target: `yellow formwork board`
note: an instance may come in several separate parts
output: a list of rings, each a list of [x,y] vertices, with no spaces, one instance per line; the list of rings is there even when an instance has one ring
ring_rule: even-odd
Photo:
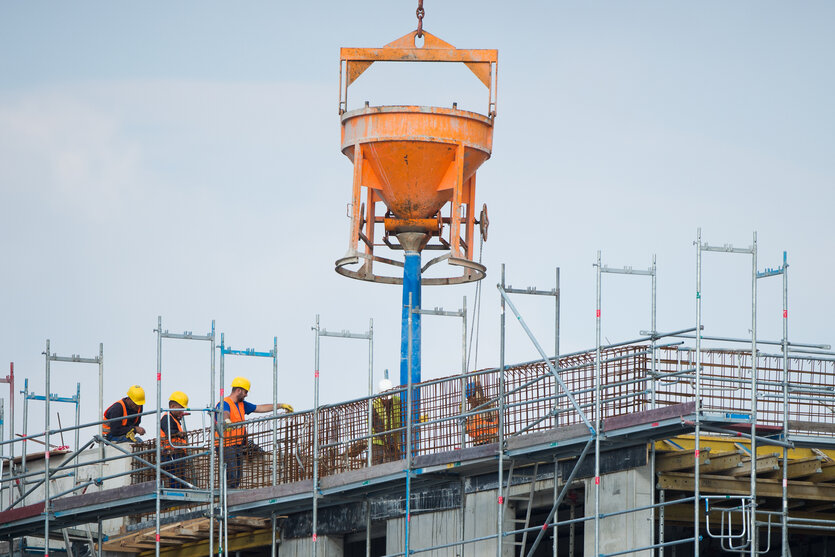
[[[749,439],[725,436],[707,435],[700,435],[699,450],[709,450],[714,454],[722,452],[737,450],[741,448],[750,453],[751,444]],[[693,433],[655,442],[656,452],[669,452],[678,450],[693,451],[695,447],[695,437]],[[789,460],[795,460],[819,456],[824,456],[835,462],[835,449],[794,448],[788,451]],[[775,452],[782,455],[783,447],[768,444],[762,441],[757,443],[757,456],[767,455]]]

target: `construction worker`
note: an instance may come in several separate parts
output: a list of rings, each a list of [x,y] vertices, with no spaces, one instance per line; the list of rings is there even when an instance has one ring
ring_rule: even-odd
[[[138,435],[146,434],[145,429],[139,425],[141,420],[141,415],[145,401],[145,391],[140,385],[132,385],[127,392],[127,396],[119,400],[106,409],[103,420],[113,420],[104,423],[102,427],[104,438],[112,443],[138,443],[143,441]]]
[[[187,473],[190,467],[188,462],[183,460],[187,455],[185,447],[187,443],[187,436],[183,425],[184,409],[188,407],[189,398],[183,391],[174,391],[169,397],[169,410],[161,415],[160,430],[161,434],[162,468],[180,479],[188,480]],[[169,487],[176,489],[184,489],[188,486],[177,480],[169,478]]]
[[[481,445],[498,442],[498,416],[496,411],[483,412],[486,408],[493,408],[494,404],[489,403],[487,398],[484,393],[480,382],[477,380],[467,384],[465,393],[468,404],[469,412],[482,412],[482,413],[467,416],[466,421],[466,432],[471,439],[474,445]]]
[[[399,395],[387,395],[374,398],[372,405],[373,410],[372,419],[372,464],[379,464],[401,459],[401,432],[396,430],[400,429],[401,419],[401,400]],[[392,389],[392,383],[388,377],[388,369],[384,378],[378,383],[378,393],[384,393]]]
[[[217,409],[222,411],[224,424],[224,459],[227,467],[226,474],[228,488],[237,488],[240,484],[247,442],[246,435],[246,427],[233,425],[245,421],[245,416],[251,413],[261,413],[272,412],[273,404],[262,404],[256,405],[245,401],[252,383],[244,377],[235,377],[231,384],[231,393],[218,404]],[[293,413],[293,406],[280,402],[277,406],[289,413]],[[219,439],[216,433],[215,447],[219,448]]]

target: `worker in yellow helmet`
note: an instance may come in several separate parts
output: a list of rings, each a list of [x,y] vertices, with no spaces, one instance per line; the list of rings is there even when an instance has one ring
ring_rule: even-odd
[[[190,469],[189,463],[185,460],[188,454],[184,447],[188,444],[184,421],[185,410],[188,406],[189,398],[183,391],[174,391],[169,397],[169,410],[162,414],[160,425],[162,448],[162,468],[178,478],[188,480],[187,473]],[[169,477],[168,486],[175,489],[186,489],[186,484]]]
[[[227,468],[226,476],[228,487],[234,489],[239,487],[247,442],[246,435],[246,427],[234,425],[245,420],[245,416],[251,413],[264,413],[273,411],[273,404],[252,404],[244,400],[248,395],[252,383],[248,379],[239,376],[234,378],[231,384],[231,393],[218,404],[217,409],[222,412],[224,424],[224,458]],[[289,413],[293,413],[293,406],[280,402],[277,406]],[[219,448],[219,438],[216,432],[215,446]]]
[[[112,443],[141,442],[142,440],[137,436],[146,434],[145,429],[139,425],[145,400],[145,391],[140,385],[132,385],[127,392],[127,396],[119,400],[106,409],[103,417],[106,421],[102,427],[104,438]]]

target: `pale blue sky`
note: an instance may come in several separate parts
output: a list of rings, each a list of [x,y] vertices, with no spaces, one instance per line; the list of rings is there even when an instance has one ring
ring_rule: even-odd
[[[0,5],[0,245],[5,263],[0,278],[0,362],[16,361],[18,374],[43,394],[43,342],[49,337],[57,353],[91,355],[105,342],[107,401],[117,398],[132,382],[154,387],[156,315],[173,331],[207,332],[212,317],[233,346],[268,349],[278,335],[282,398],[300,408],[312,406],[313,337],[310,328],[318,312],[325,328],[364,331],[375,318],[375,370],[398,369],[400,288],[352,281],[333,273],[333,262],[345,251],[352,167],[339,150],[337,103],[339,46],[381,46],[413,29],[415,2],[380,1],[315,3],[229,2],[6,2]],[[498,269],[507,262],[509,283],[551,288],[554,266],[562,267],[564,352],[594,345],[594,257],[598,248],[609,266],[648,267],[654,252],[659,260],[659,330],[679,329],[694,325],[695,229],[701,225],[705,242],[746,246],[758,230],[761,268],[779,265],[783,249],[790,253],[790,334],[795,341],[833,342],[832,208],[835,203],[835,6],[830,2],[521,2],[426,2],[426,29],[458,47],[499,49],[499,100],[493,156],[480,170],[477,199],[490,207],[491,235],[483,250],[489,277],[484,281],[479,366],[498,363]],[[487,95],[465,67],[393,64],[373,66],[350,90],[351,104],[452,104],[483,111]],[[750,260],[708,253],[705,260],[704,313],[706,333],[746,337],[750,322]],[[649,282],[643,278],[608,277],[604,285],[604,337],[624,340],[649,327]],[[329,402],[365,394],[366,346],[328,338],[322,344],[322,400]],[[185,389],[198,407],[208,402],[207,348],[172,342],[165,344],[163,390]],[[424,378],[458,372],[459,324],[451,319],[427,318],[424,327]],[[56,365],[53,391],[69,395],[81,379],[84,419],[95,419],[94,371]],[[763,338],[779,338],[779,279],[761,282],[759,329]],[[270,399],[269,363],[230,362],[226,373],[251,375],[254,403]],[[538,299],[518,301],[544,346],[552,346],[552,308]],[[458,308],[465,294],[472,310],[474,286],[424,289],[424,307]],[[535,355],[515,324],[510,323],[508,361],[530,360]]]

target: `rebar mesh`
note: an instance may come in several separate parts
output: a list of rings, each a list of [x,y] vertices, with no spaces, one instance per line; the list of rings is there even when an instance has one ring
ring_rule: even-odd
[[[414,456],[454,450],[474,443],[465,433],[466,417],[473,412],[464,404],[467,383],[478,383],[489,401],[475,412],[498,412],[499,370],[491,369],[414,385],[417,402],[414,417]],[[263,487],[273,484],[273,446],[276,454],[275,483],[282,484],[313,478],[313,411],[269,417],[246,422],[247,436],[240,489]],[[504,436],[545,430],[584,422],[557,382],[544,361],[505,368]],[[319,475],[324,476],[367,467],[369,435],[369,399],[319,407]],[[810,358],[789,358],[789,381],[791,393],[788,412],[793,431],[835,436],[835,362]],[[644,411],[650,408],[651,378],[651,348],[646,345],[629,345],[601,351],[601,419]],[[702,353],[702,404],[705,409],[744,413],[750,412],[751,352],[706,349]],[[659,348],[656,356],[656,402],[660,407],[694,400],[694,349]],[[783,424],[782,382],[784,377],[780,356],[758,356],[758,424],[775,426]],[[590,423],[594,421],[595,351],[560,358],[560,376]],[[207,489],[210,469],[209,450],[215,450],[210,430],[201,429],[188,432],[188,444],[194,448],[188,449],[183,478],[200,489]],[[399,444],[398,453],[387,453],[387,461],[404,457],[406,396],[403,391],[381,395],[402,397],[400,428],[392,434]],[[135,460],[132,483],[154,480],[154,470]],[[141,457],[155,464],[155,440],[133,446],[135,451],[151,451]],[[215,466],[215,486],[220,478]],[[380,439],[384,433],[376,432],[373,438]],[[273,423],[277,429],[273,443]]]

